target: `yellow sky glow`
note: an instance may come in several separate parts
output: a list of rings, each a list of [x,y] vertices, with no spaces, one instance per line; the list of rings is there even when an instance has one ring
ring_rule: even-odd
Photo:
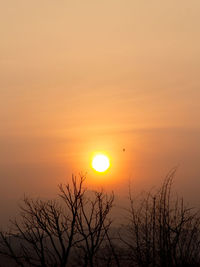
[[[110,0],[94,1],[90,0],[56,1],[48,1],[7,0],[1,2],[0,17],[1,31],[0,54],[0,160],[0,187],[4,191],[0,195],[0,203],[5,203],[5,199],[19,197],[26,192],[50,195],[57,189],[57,184],[65,182],[72,174],[87,173],[88,186],[104,186],[112,190],[118,190],[119,194],[126,192],[130,179],[134,180],[134,186],[142,188],[154,186],[173,166],[180,165],[180,175],[185,176],[178,181],[183,190],[197,191],[200,186],[199,174],[200,142],[200,111],[199,107],[200,91],[199,71],[200,67],[200,0],[141,1],[125,0]],[[102,175],[91,169],[91,159],[97,151],[105,151],[113,165]]]

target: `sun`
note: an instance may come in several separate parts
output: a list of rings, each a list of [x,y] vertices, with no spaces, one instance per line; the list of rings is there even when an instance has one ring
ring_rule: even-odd
[[[92,161],[92,165],[93,169],[94,169],[98,172],[102,172],[101,173],[106,171],[110,166],[110,162],[108,157],[102,154],[99,154],[95,156]]]

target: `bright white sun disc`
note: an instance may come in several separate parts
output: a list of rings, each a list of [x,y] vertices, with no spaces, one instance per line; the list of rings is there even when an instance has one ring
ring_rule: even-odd
[[[92,163],[92,167],[98,172],[103,172],[107,170],[109,168],[110,164],[108,157],[104,155],[96,155],[93,159]]]

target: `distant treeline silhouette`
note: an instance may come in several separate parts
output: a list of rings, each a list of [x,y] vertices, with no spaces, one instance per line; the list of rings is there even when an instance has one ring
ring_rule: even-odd
[[[12,221],[8,232],[0,231],[0,251],[1,257],[0,266],[40,266],[44,267],[53,266],[84,266],[96,267],[113,266],[124,267],[132,266],[173,267],[200,266],[200,219],[199,212],[185,206],[183,199],[174,196],[171,189],[175,171],[174,169],[166,177],[160,189],[155,193],[150,192],[138,199],[133,198],[131,191],[129,193],[129,207],[127,211],[127,222],[119,227],[112,226],[111,213],[114,202],[114,194],[107,195],[103,191],[90,194],[84,187],[85,176],[77,178],[72,175],[72,184],[59,185],[59,200],[35,200],[25,197],[20,208],[19,218]]]

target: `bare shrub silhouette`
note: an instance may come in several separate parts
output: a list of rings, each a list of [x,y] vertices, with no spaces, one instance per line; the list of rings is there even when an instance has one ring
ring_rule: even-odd
[[[88,197],[87,192],[83,187],[85,177],[81,176],[79,180],[75,177],[72,177],[72,187],[68,183],[66,186],[60,185],[59,188],[60,192],[59,196],[63,201],[64,205],[57,201],[51,201],[33,200],[26,197],[24,199],[23,204],[20,208],[20,218],[11,222],[10,230],[6,232],[0,231],[0,253],[5,256],[12,259],[14,263],[18,266],[73,266],[73,264],[77,266],[95,266],[96,257],[98,250],[103,249],[111,222],[108,216],[112,206],[114,195],[108,196],[102,192],[93,192],[92,196]],[[76,259],[77,262],[73,262],[72,259]]]
[[[199,213],[185,205],[182,199],[173,196],[171,191],[175,170],[172,170],[166,178],[160,190],[156,194],[147,193],[145,197],[143,196],[139,204],[133,198],[131,194],[129,194],[130,208],[128,211],[129,215],[129,221],[128,226],[123,229],[124,236],[120,235],[120,239],[126,248],[127,265],[132,266],[161,266],[165,267],[182,266],[200,266],[200,220]]]
[[[12,260],[10,266],[40,266],[45,267],[54,266],[109,267],[139,266],[148,267],[179,267],[200,266],[200,217],[198,212],[193,209],[187,207],[182,199],[174,195],[172,191],[172,186],[175,170],[173,170],[165,179],[160,189],[154,193],[150,192],[138,199],[134,199],[130,190],[129,195],[128,222],[120,230],[116,227],[111,227],[111,216],[110,212],[113,206],[114,197],[113,193],[109,196],[102,192],[93,192],[87,191],[84,187],[85,176],[82,176],[78,179],[72,176],[72,183],[65,186],[59,185],[59,199],[47,201],[35,200],[25,197],[20,208],[20,215],[18,219],[12,221],[9,231],[6,232],[0,231],[0,254]]]

